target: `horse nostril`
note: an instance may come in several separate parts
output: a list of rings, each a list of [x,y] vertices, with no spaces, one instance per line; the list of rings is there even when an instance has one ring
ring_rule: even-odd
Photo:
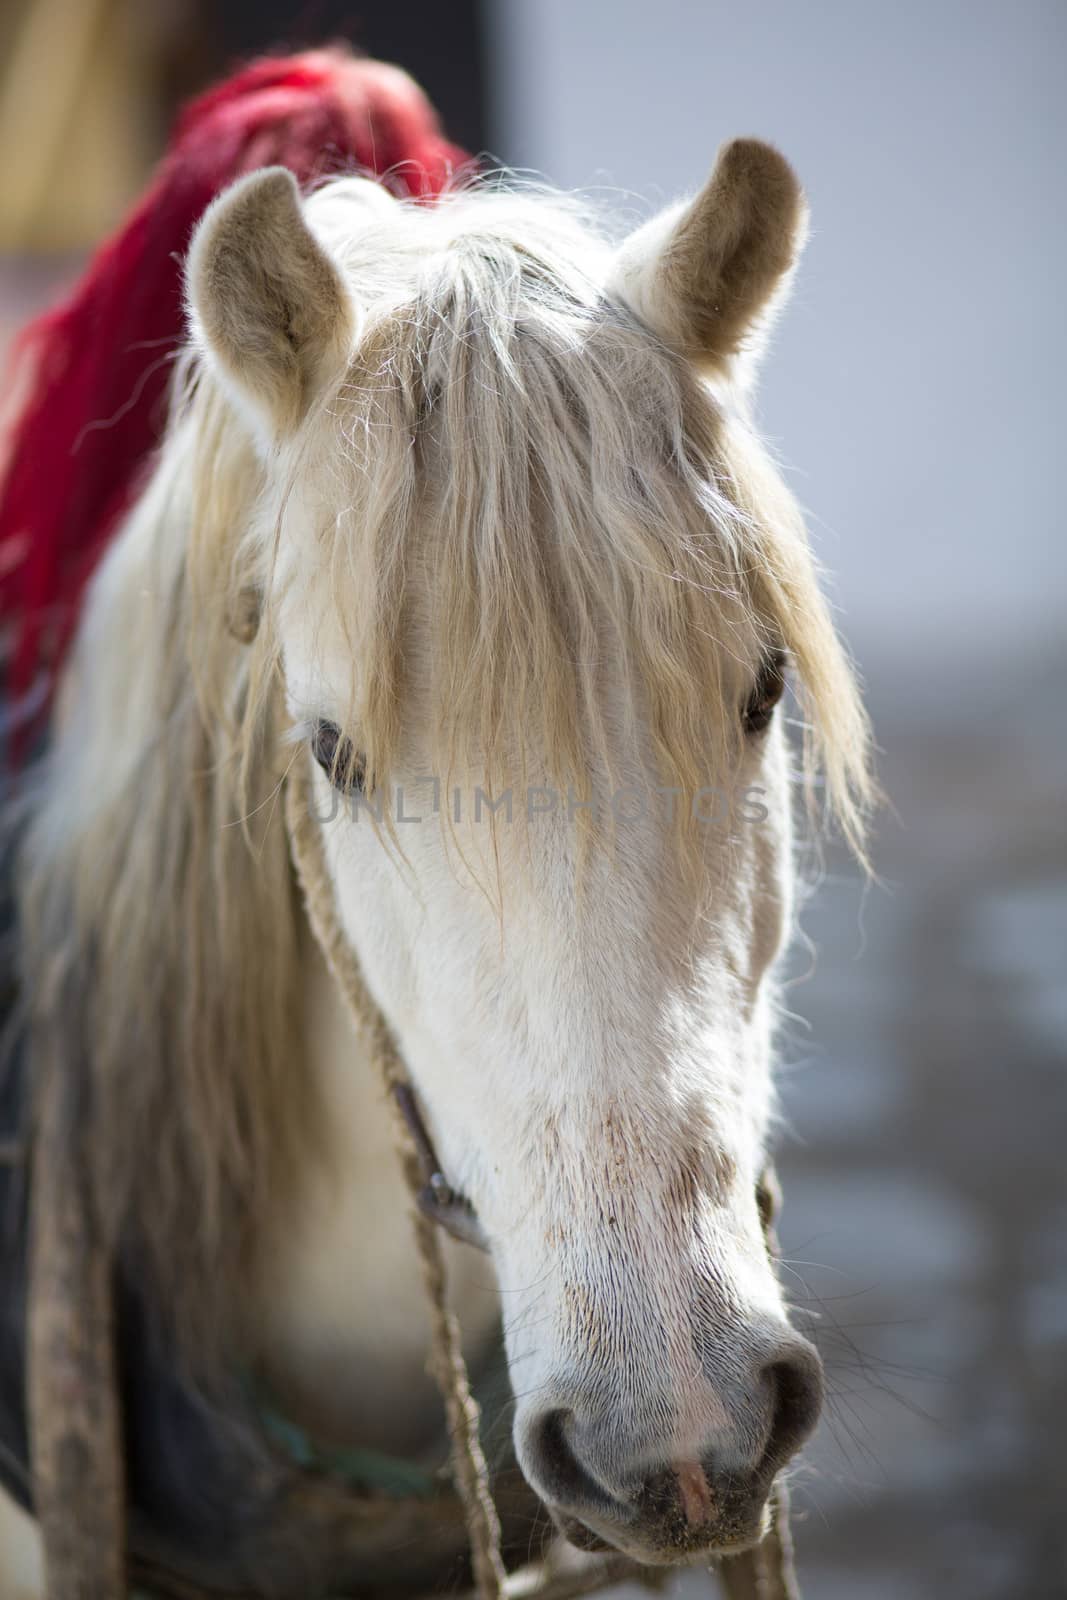
[[[765,1368],[762,1375],[771,1395],[772,1419],[771,1429],[762,1465],[772,1475],[794,1455],[815,1429],[823,1403],[824,1385],[822,1364],[815,1350],[804,1341],[798,1339]]]
[[[551,1504],[578,1513],[586,1510],[597,1511],[610,1516],[619,1512],[619,1502],[582,1466],[571,1441],[575,1421],[574,1412],[558,1407],[531,1419],[523,1428],[520,1454],[524,1471],[543,1498]]]

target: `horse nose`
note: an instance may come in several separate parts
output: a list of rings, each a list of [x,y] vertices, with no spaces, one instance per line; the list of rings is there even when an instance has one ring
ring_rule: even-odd
[[[572,1536],[587,1529],[635,1553],[654,1554],[666,1541],[679,1551],[738,1545],[758,1536],[761,1513],[775,1475],[813,1432],[821,1410],[823,1390],[822,1364],[811,1344],[791,1333],[752,1367],[747,1383],[729,1385],[730,1424],[712,1427],[704,1439],[686,1446],[664,1440],[657,1446],[637,1417],[606,1417],[578,1404],[549,1407],[522,1420],[517,1440],[519,1460],[529,1481]],[[714,1409],[721,1414],[722,1397],[715,1396]]]
[[[519,1458],[526,1476],[543,1500],[552,1507],[581,1518],[590,1515],[611,1520],[625,1519],[628,1510],[626,1496],[615,1494],[580,1458],[575,1436],[581,1431],[581,1422],[575,1409],[557,1407],[536,1415],[523,1428],[519,1443]]]
[[[821,1413],[824,1397],[824,1376],[821,1360],[811,1343],[792,1334],[760,1372],[760,1383],[768,1392],[771,1423],[768,1440],[757,1471],[768,1480],[794,1456],[815,1430]]]

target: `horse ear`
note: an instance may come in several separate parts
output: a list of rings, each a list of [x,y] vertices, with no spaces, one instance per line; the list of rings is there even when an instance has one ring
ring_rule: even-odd
[[[757,352],[775,311],[782,302],[806,236],[807,210],[803,192],[791,166],[775,148],[756,139],[738,139],[723,145],[708,183],[694,199],[670,208],[634,233],[620,248],[613,288],[658,335],[697,365],[730,373],[739,354]]]
[[[354,323],[352,303],[336,266],[308,228],[295,178],[286,168],[276,167],[258,171],[232,185],[208,207],[195,233],[187,258],[186,286],[194,336],[239,398],[249,403],[274,434],[291,430],[301,421],[318,387],[342,368],[350,352]]]

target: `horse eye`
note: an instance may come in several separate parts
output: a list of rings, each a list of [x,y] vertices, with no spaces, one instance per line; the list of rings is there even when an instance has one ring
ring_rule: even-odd
[[[746,732],[756,734],[766,729],[770,722],[775,708],[784,691],[787,660],[784,651],[776,650],[762,665],[756,685],[745,707],[743,721]]]
[[[365,765],[363,757],[356,752],[350,740],[344,736],[336,725],[327,721],[319,721],[315,725],[310,741],[311,750],[315,760],[336,788],[344,792],[362,792],[365,776]]]

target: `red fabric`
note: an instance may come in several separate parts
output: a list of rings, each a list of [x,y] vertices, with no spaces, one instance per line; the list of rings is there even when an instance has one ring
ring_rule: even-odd
[[[0,617],[10,657],[5,690],[13,696],[49,688],[75,623],[85,583],[138,487],[163,426],[171,358],[183,339],[181,261],[196,222],[213,197],[237,176],[271,163],[287,165],[302,183],[356,166],[384,176],[397,193],[432,198],[467,157],[443,138],[431,106],[413,82],[394,68],[329,50],[256,62],[202,95],[184,110],[151,185],[120,229],[98,250],[70,297],[28,326],[15,343],[13,381],[28,386],[29,396],[3,445],[8,472],[0,490]]]

